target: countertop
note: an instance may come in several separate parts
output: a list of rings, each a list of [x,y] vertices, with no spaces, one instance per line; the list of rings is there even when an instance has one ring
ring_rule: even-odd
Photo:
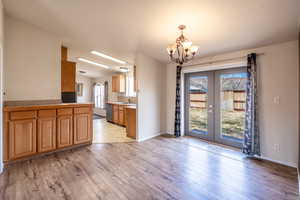
[[[136,104],[132,103],[118,102],[106,102],[109,104],[123,105],[126,106],[136,106]]]
[[[129,105],[131,106],[126,106],[126,109],[136,109],[136,105]]]
[[[51,109],[63,107],[79,107],[92,106],[95,104],[91,103],[59,103],[55,104],[51,104],[33,105],[25,105],[9,106],[5,106],[3,107],[3,111],[19,111],[33,109],[31,110],[46,109]]]

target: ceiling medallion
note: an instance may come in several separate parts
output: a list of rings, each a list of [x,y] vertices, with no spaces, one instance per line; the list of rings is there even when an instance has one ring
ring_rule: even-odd
[[[183,34],[183,30],[187,27],[185,25],[181,25],[178,27],[181,32],[181,35],[177,38],[175,43],[168,46],[167,51],[169,55],[171,61],[172,61],[181,65],[193,59],[198,50],[198,46],[192,46],[192,42],[187,39]]]

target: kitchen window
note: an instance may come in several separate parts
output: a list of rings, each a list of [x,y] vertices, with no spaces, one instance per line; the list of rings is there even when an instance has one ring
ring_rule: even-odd
[[[134,79],[133,75],[128,73],[126,76],[126,90],[125,95],[128,97],[134,97],[136,96],[136,92],[134,90]]]

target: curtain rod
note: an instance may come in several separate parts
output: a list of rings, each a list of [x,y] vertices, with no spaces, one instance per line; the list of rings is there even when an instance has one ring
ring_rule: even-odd
[[[244,56],[232,58],[225,59],[213,61],[209,61],[201,63],[196,64],[184,65],[181,67],[186,67],[195,66],[204,65],[216,63],[228,61],[233,60],[245,58],[247,58],[247,54],[246,56]],[[258,53],[255,55],[264,55],[264,53]]]

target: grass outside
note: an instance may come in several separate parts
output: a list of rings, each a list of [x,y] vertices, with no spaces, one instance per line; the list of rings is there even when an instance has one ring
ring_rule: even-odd
[[[228,110],[222,110],[221,113],[221,121],[222,135],[224,136],[235,137],[233,138],[243,139],[244,132],[245,112]],[[194,108],[190,108],[190,130],[199,130],[202,132],[207,132],[207,109]]]

